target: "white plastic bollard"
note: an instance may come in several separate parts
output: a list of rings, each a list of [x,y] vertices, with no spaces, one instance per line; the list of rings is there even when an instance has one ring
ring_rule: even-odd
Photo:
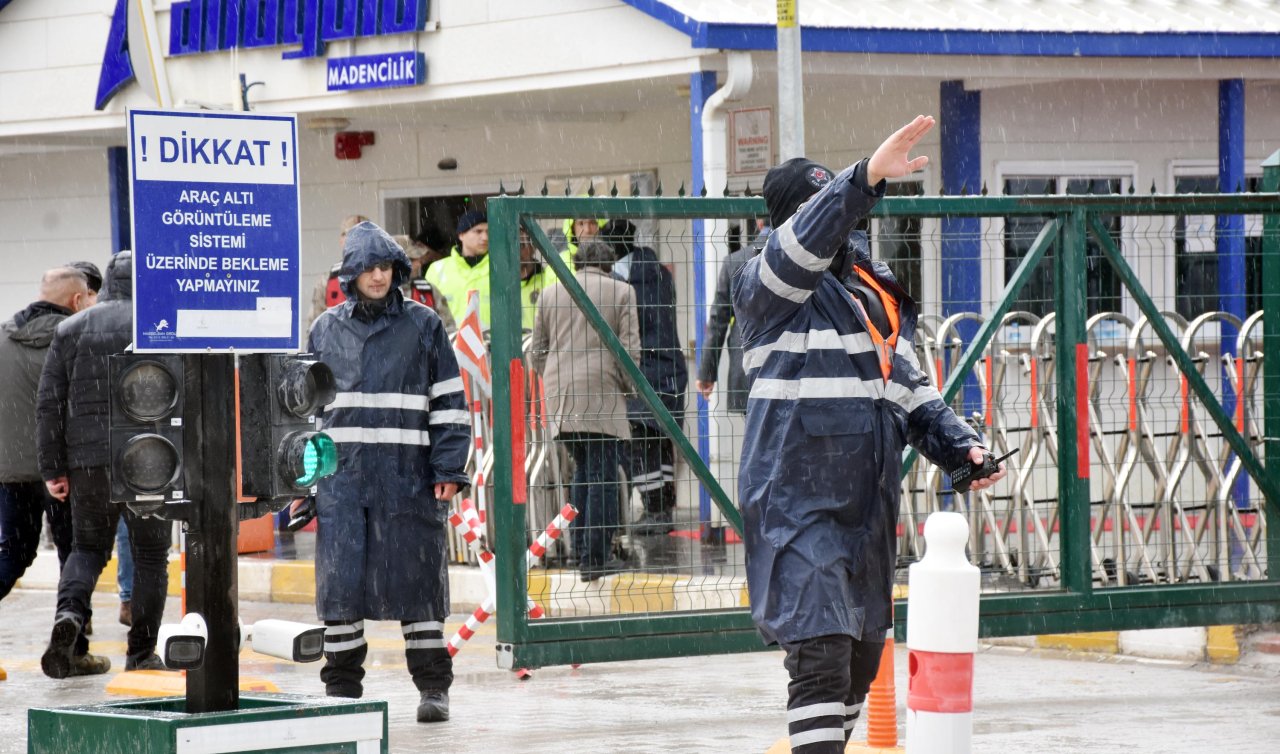
[[[962,514],[951,512],[935,512],[928,517],[924,527],[926,549],[924,557],[909,568],[907,644],[909,654],[906,751],[910,754],[967,754],[971,751],[973,660],[977,647],[980,580],[980,570],[967,561],[964,550],[968,537],[968,526]]]

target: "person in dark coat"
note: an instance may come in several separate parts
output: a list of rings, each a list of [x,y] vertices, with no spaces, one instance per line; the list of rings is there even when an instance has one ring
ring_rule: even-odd
[[[464,469],[471,437],[459,368],[439,316],[427,306],[405,299],[400,289],[410,273],[409,259],[391,237],[372,222],[362,222],[347,232],[340,280],[347,301],[320,314],[310,333],[309,348],[336,376],[338,397],[322,411],[322,428],[339,447],[338,472],[320,482],[315,504],[318,523],[316,560],[317,614],[326,626],[322,678],[329,696],[360,698],[367,646],[363,620],[400,620],[405,641],[407,666],[421,697],[416,717],[423,723],[449,719],[448,690],[454,677],[442,630],[449,611],[446,534],[449,501],[467,481]]]
[[[612,276],[629,284],[635,289],[641,345],[640,369],[678,425],[683,421],[688,372],[676,322],[676,293],[672,274],[660,262],[652,249],[634,244],[636,227],[628,221],[614,218],[601,227],[600,239],[612,245],[618,257],[612,268]],[[676,501],[674,445],[642,399],[636,396],[628,399],[628,416],[631,426],[630,463],[633,489],[640,491],[646,511],[632,526],[635,533],[644,536],[661,535],[672,531]]]
[[[797,157],[769,170],[763,189],[773,231],[761,252],[742,267],[734,287],[734,308],[742,333],[749,392],[740,481],[749,596],[753,620],[766,643],[782,645],[790,678],[787,715],[792,751],[802,754],[842,753],[879,664],[886,632],[892,628],[892,591],[903,443],[910,443],[931,461],[950,471],[967,462],[981,463],[985,453],[975,432],[955,415],[921,371],[912,341],[917,319],[916,305],[883,263],[871,261],[866,236],[854,228],[885,192],[884,179],[906,175],[925,166],[925,156],[908,161],[908,153],[934,124],[922,115],[889,138],[868,158],[835,175],[821,165]],[[1005,475],[1001,472],[973,486],[985,489]]]
[[[718,379],[722,345],[726,346],[727,339],[728,364],[727,387],[725,393],[725,404],[728,411],[741,414],[745,413],[747,400],[746,377],[742,362],[742,350],[739,329],[734,319],[731,298],[731,282],[745,263],[758,250],[750,248],[741,248],[730,253],[722,264],[718,275],[716,292],[711,305],[705,332],[704,346],[695,387],[709,401]]]
[[[60,500],[70,500],[73,523],[73,546],[59,580],[56,614],[50,641],[40,663],[45,674],[53,678],[108,672],[110,660],[90,655],[81,631],[91,616],[90,597],[111,552],[120,516],[124,516],[132,545],[134,580],[125,670],[165,668],[155,651],[167,590],[171,523],[155,517],[143,518],[110,500],[109,413],[108,372],[110,355],[123,352],[132,340],[132,253],[123,250],[114,256],[107,268],[105,290],[98,304],[60,322],[43,366],[37,400],[37,430],[39,469],[50,495]]]
[[[622,570],[625,562],[612,555],[622,489],[618,469],[625,461],[624,443],[630,434],[625,395],[632,391],[628,378],[562,283],[557,281],[547,288],[537,304],[530,348],[530,365],[543,379],[551,434],[564,444],[574,461],[572,501],[579,511],[570,532],[582,582],[591,582]],[[640,341],[633,287],[607,275],[615,256],[611,247],[599,241],[588,241],[575,252],[576,279],[609,328],[614,332],[632,359],[639,357]]]
[[[57,325],[71,315],[91,305],[93,298],[85,275],[72,267],[58,267],[45,272],[40,283],[40,297],[0,326],[0,387],[4,392],[0,402],[0,600],[8,594],[35,559],[46,512],[61,567],[69,556],[72,543],[72,524],[69,506],[49,496],[40,475],[36,450],[33,439],[36,435],[36,399],[40,374]]]

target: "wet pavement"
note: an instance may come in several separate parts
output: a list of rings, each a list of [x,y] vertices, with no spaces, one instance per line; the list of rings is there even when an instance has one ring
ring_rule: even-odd
[[[596,752],[650,754],[662,752],[763,752],[785,733],[785,675],[778,652],[538,669],[527,682],[495,667],[493,626],[487,625],[457,656],[450,722],[430,726],[415,723],[416,695],[405,668],[398,624],[368,623],[371,648],[365,696],[389,700],[391,751],[493,754],[500,752]],[[1274,752],[1280,739],[1280,667],[1264,665],[1224,667],[1106,657],[1069,656],[1005,646],[984,648],[976,659],[974,752]],[[0,603],[0,664],[10,676],[0,684],[0,754],[26,751],[25,708],[91,703],[109,699],[103,690],[110,676],[53,681],[40,674],[39,657],[48,633],[55,595],[49,591],[17,590]],[[319,665],[291,665],[245,650],[241,674],[270,680],[286,692],[320,694]],[[115,598],[107,594],[94,598],[98,624],[92,647],[119,667],[123,661],[125,628],[114,623]],[[312,620],[311,606],[246,602],[241,609],[246,623],[264,617]],[[898,649],[897,674],[900,727],[905,728],[905,651]],[[177,615],[177,600],[169,600],[169,617]]]

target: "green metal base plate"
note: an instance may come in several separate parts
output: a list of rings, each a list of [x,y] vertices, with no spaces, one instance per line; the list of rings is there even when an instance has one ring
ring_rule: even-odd
[[[122,701],[74,707],[28,710],[28,754],[208,754],[274,752],[288,754],[386,754],[388,750],[387,702],[302,696],[296,694],[241,694],[237,711],[187,714],[185,697]]]

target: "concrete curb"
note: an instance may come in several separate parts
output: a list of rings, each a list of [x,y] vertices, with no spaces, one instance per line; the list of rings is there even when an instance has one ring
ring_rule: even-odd
[[[315,567],[313,561],[277,560],[249,556],[238,558],[238,591],[241,599],[251,601],[311,604],[315,599]],[[451,610],[469,613],[488,595],[479,569],[466,566],[454,566],[449,569]],[[14,587],[20,589],[57,590],[59,567],[56,551],[40,549],[35,561]],[[117,589],[116,577],[117,559],[108,562],[99,579],[96,592],[113,594]],[[182,577],[178,555],[170,556],[168,594],[175,597],[181,595]]]
[[[735,608],[748,606],[746,583],[741,577],[632,573],[619,574],[584,583],[575,570],[535,570],[529,574],[529,593],[550,617]],[[984,642],[1109,655],[1124,655],[1157,659],[1234,664],[1241,660],[1240,626],[1219,626],[1045,635],[988,640]],[[238,559],[239,597],[252,601],[310,604],[315,600],[315,567],[312,561],[271,559],[251,556]],[[487,597],[485,582],[478,568],[454,565],[449,570],[451,608],[455,613],[468,614]],[[16,588],[57,590],[58,564],[55,551],[42,549]],[[109,561],[98,583],[98,591],[113,592],[116,588],[116,560]],[[180,595],[181,577],[176,554],[169,563],[169,595]],[[906,597],[905,586],[895,586],[894,598]]]

